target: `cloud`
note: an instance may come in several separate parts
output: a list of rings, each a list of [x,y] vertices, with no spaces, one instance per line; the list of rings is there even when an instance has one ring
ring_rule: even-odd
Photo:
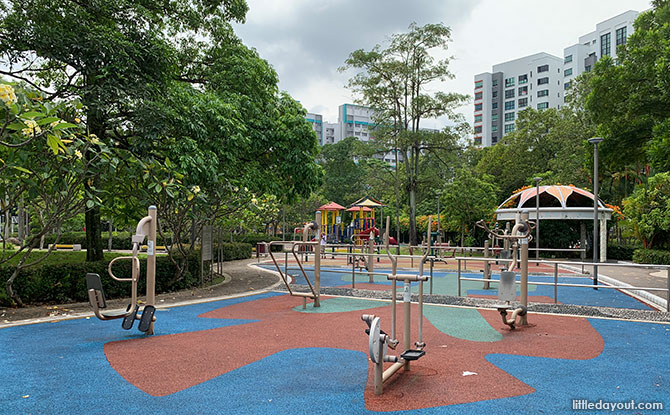
[[[354,100],[350,92],[343,88],[351,74],[344,74],[337,71],[351,52],[358,49],[370,49],[377,44],[383,44],[390,34],[406,31],[411,22],[421,24],[441,22],[449,26],[466,19],[479,2],[470,0],[448,0],[444,1],[420,0],[409,2],[405,0],[372,1],[338,0],[318,2],[303,0],[285,0],[280,2],[271,0],[248,0],[250,10],[245,24],[235,26],[236,31],[246,44],[257,49],[262,57],[270,62],[280,75],[280,87],[288,91],[310,111],[319,108],[329,121],[335,122],[337,118],[337,105]]]

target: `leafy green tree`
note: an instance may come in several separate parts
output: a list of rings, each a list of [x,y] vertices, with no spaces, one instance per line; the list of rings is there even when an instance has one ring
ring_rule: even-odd
[[[115,143],[121,148],[130,149],[135,136],[129,126],[134,120],[142,103],[164,93],[167,84],[173,80],[182,78],[182,69],[186,68],[188,46],[210,35],[212,31],[230,20],[243,21],[247,8],[245,0],[217,0],[205,2],[181,0],[167,2],[158,0],[141,1],[123,0],[110,2],[96,1],[41,0],[17,1],[4,2],[0,10],[0,25],[3,34],[0,38],[0,50],[4,58],[2,74],[22,80],[45,92],[47,99],[77,97],[86,107],[85,120],[88,130],[106,143]],[[86,212],[87,258],[93,260],[102,259],[99,206],[94,199],[88,199]],[[99,175],[86,187],[89,193],[102,184]],[[173,46],[176,38],[184,47],[180,50]]]
[[[6,291],[17,305],[22,306],[21,298],[14,292],[13,285],[21,270],[33,266],[42,261],[50,254],[51,249],[39,256],[30,256],[42,237],[52,231],[57,231],[56,244],[63,222],[81,213],[87,200],[99,197],[85,188],[85,184],[114,160],[109,148],[95,136],[86,134],[82,127],[74,121],[79,112],[75,106],[45,102],[43,94],[19,85],[0,83],[0,119],[4,120],[0,132],[0,214],[12,213],[23,199],[27,208],[38,219],[16,251],[6,251],[4,238],[0,255],[0,264],[12,260],[17,264],[5,284]]]
[[[403,183],[409,199],[410,213],[410,243],[417,244],[416,219],[417,194],[420,172],[420,159],[425,152],[438,148],[451,147],[452,142],[447,138],[465,130],[462,117],[454,111],[465,102],[467,97],[461,94],[430,91],[432,82],[452,79],[453,75],[448,68],[450,58],[436,60],[433,53],[446,51],[451,32],[449,28],[441,24],[427,24],[421,27],[413,23],[409,27],[409,32],[391,35],[387,48],[377,45],[369,51],[357,50],[351,53],[342,69],[353,68],[360,70],[349,82],[349,87],[362,97],[361,101],[376,110],[378,115],[378,125],[385,128],[376,133],[375,139],[389,150],[396,150],[403,156],[399,161],[405,165]],[[421,130],[421,123],[424,119],[445,116],[460,126],[453,131],[449,130],[444,134],[431,134]]]
[[[466,226],[473,226],[479,220],[487,220],[492,218],[497,206],[497,200],[496,195],[498,192],[496,185],[492,183],[492,177],[484,175],[481,179],[475,175],[468,169],[461,169],[457,171],[452,182],[446,185],[442,194],[443,210],[448,222],[455,221],[459,223],[461,231],[461,247],[465,242],[465,234]]]
[[[598,124],[598,134],[607,139],[600,145],[603,163],[613,171],[632,169],[638,172],[645,171],[647,163],[651,162],[657,171],[670,171],[670,127],[670,70],[668,59],[670,52],[670,0],[652,0],[652,10],[641,13],[634,23],[635,29],[625,44],[618,47],[616,64],[611,58],[603,58],[595,66],[591,84],[592,90],[586,102],[586,106]]]
[[[362,144],[356,137],[349,137],[337,143],[323,145],[322,154],[324,174],[322,190],[323,196],[330,201],[334,201],[345,206],[355,201],[366,194],[364,179],[365,173],[365,168],[357,161],[353,159],[358,154],[357,149],[358,145]]]
[[[637,185],[631,196],[624,200],[624,214],[627,221],[631,224],[635,234],[643,244],[645,248],[662,247],[668,248],[670,244],[670,173],[666,172],[657,174],[650,178],[646,184]]]

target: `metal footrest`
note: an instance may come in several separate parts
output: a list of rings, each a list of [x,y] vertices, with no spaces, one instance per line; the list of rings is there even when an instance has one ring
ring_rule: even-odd
[[[425,355],[425,351],[421,350],[409,349],[402,353],[400,357],[405,360],[410,361],[417,360],[421,357]]]
[[[141,315],[140,322],[138,326],[138,330],[142,332],[147,332],[151,325],[155,311],[155,307],[147,304],[144,308]]]
[[[134,311],[130,314],[125,317],[122,322],[122,328],[126,330],[130,330],[133,326],[136,319],[137,313],[139,309],[139,305],[135,305]],[[128,311],[132,305],[129,305],[127,309]]]

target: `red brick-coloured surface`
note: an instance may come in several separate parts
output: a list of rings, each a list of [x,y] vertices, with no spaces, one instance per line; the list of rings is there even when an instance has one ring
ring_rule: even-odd
[[[202,331],[112,342],[105,345],[104,351],[112,367],[130,383],[152,396],[165,396],[206,381],[286,349],[318,347],[349,349],[368,353],[368,338],[363,332],[366,326],[359,317],[365,313],[382,317],[382,328],[390,334],[391,310],[388,305],[368,310],[325,314],[296,312],[292,308],[301,305],[302,299],[286,296],[278,296],[233,305],[203,314],[200,318],[252,319],[260,321],[246,324]],[[400,371],[384,385],[384,395],[375,396],[373,390],[372,365],[370,364],[365,396],[367,408],[374,411],[407,410],[515,396],[531,393],[533,389],[487,361],[484,357],[491,352],[568,359],[589,359],[600,355],[604,345],[601,337],[586,319],[543,315],[529,315],[530,326],[511,331],[501,323],[497,311],[479,311],[489,324],[504,336],[500,342],[477,342],[458,339],[440,332],[424,318],[424,341],[427,345],[425,356],[412,364],[410,373]],[[412,343],[417,339],[416,307],[412,305]],[[402,335],[402,311],[398,305],[398,334]],[[476,372],[477,376],[463,376],[463,371]],[[152,359],[146,359],[146,350],[152,350]]]

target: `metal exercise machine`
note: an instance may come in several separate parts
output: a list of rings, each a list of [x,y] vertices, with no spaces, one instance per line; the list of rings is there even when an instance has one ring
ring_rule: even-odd
[[[295,296],[302,297],[303,301],[303,309],[306,309],[306,301],[308,297],[314,300],[313,307],[320,307],[320,272],[321,256],[320,233],[321,213],[319,210],[316,214],[316,220],[305,225],[303,229],[303,242],[293,242],[291,251],[308,286],[311,291],[306,293],[291,290],[291,282],[288,277],[287,273],[284,273],[273,254],[271,247],[276,242],[270,242],[268,251],[272,260],[282,279],[290,295]],[[310,281],[303,267],[300,258],[300,254],[296,252],[296,247],[302,247],[306,253],[309,246],[312,246],[314,251],[314,286]],[[309,230],[315,231],[315,241],[309,241]],[[282,243],[276,240],[277,244]]]
[[[397,257],[389,252],[389,237],[390,217],[387,217],[384,241],[387,254],[392,263],[392,274],[386,277],[392,281],[392,331],[390,336],[380,329],[380,317],[367,314],[362,315],[362,319],[370,327],[364,331],[369,335],[369,356],[374,365],[374,391],[375,395],[383,394],[383,383],[387,380],[401,368],[406,371],[410,371],[410,362],[418,359],[425,355],[425,344],[422,337],[423,325],[423,282],[429,278],[423,275],[423,265],[430,251],[430,225],[428,228],[427,247],[420,264],[418,275],[408,274],[397,274]],[[403,281],[403,351],[399,356],[387,355],[388,347],[395,350],[399,342],[396,336],[396,305],[397,283],[398,279]],[[418,339],[414,344],[414,349],[410,347],[411,325],[411,310],[410,306],[411,294],[411,284],[414,280],[419,282],[419,314]],[[387,370],[382,369],[384,362],[394,363]],[[432,223],[429,216],[428,223]]]
[[[515,224],[510,233],[500,233],[489,229],[485,222],[481,220],[477,222],[477,226],[483,229],[492,237],[501,239],[511,244],[512,254],[512,260],[509,264],[508,268],[500,271],[500,279],[498,289],[498,299],[504,303],[496,305],[504,324],[508,325],[513,331],[517,325],[520,326],[528,325],[527,317],[528,295],[528,244],[531,238],[532,226],[528,219],[528,211],[524,210],[521,214],[517,214]],[[511,304],[516,301],[516,274],[514,271],[519,265],[517,261],[519,249],[521,253],[520,263],[521,275],[520,299],[521,304],[514,309]],[[508,313],[511,309],[511,314],[508,319]]]
[[[89,302],[97,318],[104,320],[122,319],[122,329],[130,330],[133,326],[136,319],[140,321],[138,327],[139,331],[150,335],[154,333],[155,293],[155,282],[157,211],[155,206],[149,206],[148,215],[141,219],[137,225],[136,232],[132,237],[132,256],[115,257],[108,265],[108,273],[111,278],[120,282],[131,282],[131,302],[125,309],[106,311],[107,305],[100,276],[94,273],[87,273],[86,278]],[[141,312],[137,299],[137,288],[140,275],[140,264],[138,253],[145,238],[147,238],[146,302]],[[131,260],[131,278],[120,278],[114,275],[112,269],[113,264],[120,260]]]

